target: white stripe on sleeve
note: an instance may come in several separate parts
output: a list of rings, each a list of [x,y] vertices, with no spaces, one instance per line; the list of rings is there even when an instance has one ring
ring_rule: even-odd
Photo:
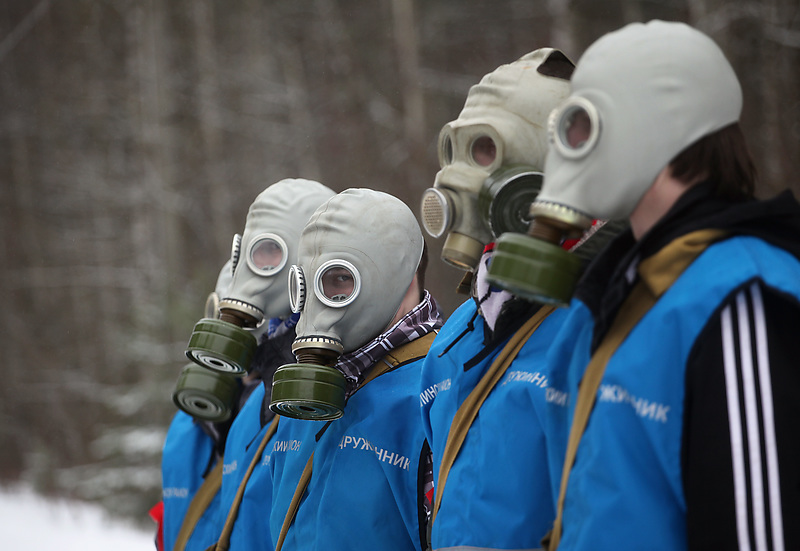
[[[776,551],[784,551],[778,463],[773,408],[772,389],[763,298],[756,282],[746,291],[741,291],[736,297],[737,328],[734,328],[732,307],[728,306],[721,313],[721,323],[724,372],[732,457],[736,526],[740,551],[750,551],[751,534],[750,530],[749,511],[753,514],[752,538],[757,551],[768,551],[769,543],[767,537],[771,530],[772,548]],[[764,453],[762,457],[762,434],[764,439]],[[766,473],[767,488],[763,487]],[[736,346],[738,336],[738,356]],[[752,315],[749,307],[752,303]],[[742,385],[739,389],[740,376]]]

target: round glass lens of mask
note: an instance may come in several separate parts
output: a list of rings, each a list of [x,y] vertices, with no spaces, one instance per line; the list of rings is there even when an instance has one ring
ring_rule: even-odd
[[[286,263],[286,254],[287,248],[283,239],[274,234],[262,234],[253,239],[248,249],[247,262],[251,269],[255,272],[262,275],[271,275],[279,271]]]
[[[599,135],[599,118],[596,110],[591,103],[583,98],[573,98],[560,110],[554,113],[556,118],[553,129],[556,146],[563,155],[570,158],[578,158],[587,154],[594,147]]]
[[[443,132],[440,139],[440,147],[439,151],[440,161],[440,166],[444,167],[445,166],[451,164],[453,160],[453,146],[452,141],[450,136],[448,132]]]
[[[318,269],[315,279],[315,292],[320,300],[326,305],[334,307],[343,307],[353,302],[360,292],[360,276],[355,266],[345,260],[333,260],[325,263]]]
[[[489,166],[495,161],[497,154],[497,148],[493,139],[488,136],[481,136],[473,141],[471,148],[471,154],[474,161],[479,165],[485,167]]]
[[[290,307],[293,313],[297,313],[301,312],[305,304],[306,292],[305,276],[302,267],[293,264],[290,268],[288,278]]]

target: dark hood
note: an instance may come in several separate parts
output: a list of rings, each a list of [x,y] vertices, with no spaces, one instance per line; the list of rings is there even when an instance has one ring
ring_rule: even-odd
[[[712,187],[707,184],[698,184],[683,194],[662,219],[638,242],[634,238],[630,229],[619,235],[590,265],[578,285],[575,296],[588,306],[595,319],[595,332],[593,340],[593,349],[598,345],[632,286],[636,281],[635,266],[681,236],[702,229],[724,229],[730,237],[745,235],[759,238],[770,244],[785,250],[800,259],[800,206],[791,192],[786,191],[771,199],[762,201],[755,200],[733,203],[713,197]]]

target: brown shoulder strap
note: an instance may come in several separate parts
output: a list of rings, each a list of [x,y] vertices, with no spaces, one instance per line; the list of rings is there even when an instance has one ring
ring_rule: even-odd
[[[401,364],[426,356],[431,345],[436,336],[437,332],[430,332],[425,335],[388,352],[384,357],[385,361],[389,363],[394,367]]]
[[[390,351],[384,356],[384,361],[377,363],[369,372],[357,390],[364,387],[368,383],[397,366],[403,363],[420,358],[426,355],[436,335],[435,331],[431,332],[404,345]],[[279,536],[275,551],[281,550],[289,529],[295,518],[303,495],[311,479],[314,454],[312,453],[302,473],[286,514]]]
[[[230,544],[230,539],[247,484],[257,464],[261,461],[264,450],[277,429],[280,416],[275,415],[257,449],[239,486],[235,497],[228,514],[220,536],[214,548],[217,551],[227,551]]]
[[[279,536],[275,551],[281,551],[283,544],[288,533],[289,528],[293,522],[298,510],[301,499],[310,481],[312,472],[314,454],[313,451],[304,468],[286,514]]]
[[[224,458],[220,457],[216,465],[206,477],[204,481],[194,496],[184,517],[176,540],[172,551],[183,551],[197,524],[202,516],[208,508],[214,497],[220,489],[222,480],[222,471]]]
[[[719,230],[700,230],[681,237],[669,244],[660,251],[640,264],[639,271],[641,278],[621,307],[610,329],[591,359],[581,380],[563,468],[554,527],[542,541],[543,547],[549,551],[556,551],[561,538],[565,496],[570,474],[581,438],[587,425],[606,366],[611,357],[633,328],[686,269],[709,245],[723,237],[725,233]]]
[[[441,502],[445,485],[451,468],[457,456],[471,426],[486,398],[502,377],[529,338],[541,324],[556,308],[550,306],[543,306],[514,334],[496,358],[490,367],[456,412],[451,424],[442,458],[436,483],[431,524],[435,521]]]

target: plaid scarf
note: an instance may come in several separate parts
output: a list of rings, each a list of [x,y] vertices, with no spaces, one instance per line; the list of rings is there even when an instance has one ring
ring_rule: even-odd
[[[414,308],[389,329],[358,349],[341,356],[335,366],[344,374],[348,382],[347,397],[357,388],[367,371],[379,361],[391,350],[399,347],[440,328],[444,321],[438,305],[429,292],[425,289],[423,300]]]

